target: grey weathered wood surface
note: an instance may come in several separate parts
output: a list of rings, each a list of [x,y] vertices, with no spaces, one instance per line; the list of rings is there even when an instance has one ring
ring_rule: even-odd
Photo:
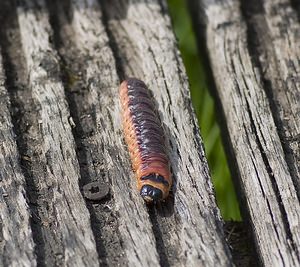
[[[300,232],[299,175],[300,94],[299,83],[299,37],[300,27],[296,12],[291,6],[289,1],[280,0],[276,1],[270,0],[250,2],[234,0],[201,0],[191,2],[196,28],[200,42],[204,41],[206,46],[216,88],[216,95],[223,113],[222,119],[227,129],[228,135],[227,145],[233,157],[232,164],[238,176],[236,178],[243,201],[241,207],[251,226],[257,251],[261,261],[266,266],[298,266],[300,262]]]
[[[300,44],[299,40],[300,36],[300,23],[297,15],[297,11],[292,8],[290,1],[279,0],[273,1],[269,1],[265,0],[262,4],[261,8],[266,12],[263,14],[253,11],[248,13],[253,29],[253,38],[256,38],[258,46],[254,52],[257,56],[264,74],[265,83],[267,83],[267,93],[271,103],[272,111],[285,152],[285,156],[297,191],[298,197],[300,200],[300,88],[300,67],[299,63],[300,55]]]
[[[19,156],[15,139],[15,135],[13,131],[13,127],[9,110],[10,105],[7,91],[5,87],[5,78],[2,60],[0,56],[0,143],[0,162],[1,166],[0,171],[0,185],[1,183],[0,204],[0,265],[20,266],[25,265],[35,265],[36,260],[33,249],[34,245],[30,223],[30,213],[26,199],[26,182],[19,163]]]
[[[60,80],[58,57],[50,42],[51,30],[46,10],[42,5],[38,8],[30,1],[21,1],[15,11],[16,28],[7,24],[6,33],[7,64],[14,68],[16,77],[7,77],[8,81],[12,87],[8,88],[11,92],[11,105],[18,108],[14,116],[15,124],[20,152],[22,157],[28,185],[29,205],[32,210],[32,229],[36,245],[37,264],[64,265],[81,266],[85,265],[94,266],[98,264],[98,258],[93,234],[90,225],[89,213],[79,190],[78,181],[80,177],[79,166],[76,155],[75,144],[69,121],[69,111],[65,97],[63,84]],[[16,49],[22,49],[22,57],[16,56]]]
[[[93,266],[97,265],[154,266],[232,266],[230,253],[225,242],[220,215],[215,203],[214,195],[197,123],[191,104],[187,79],[172,30],[164,1],[104,1],[100,4],[93,0],[60,1],[24,0],[15,5],[14,1],[1,1],[0,6],[1,23],[0,40],[6,78],[4,90],[8,91],[11,107],[8,98],[1,98],[9,121],[8,105],[14,127],[15,137],[9,124],[10,134],[5,140],[14,147],[10,155],[14,161],[10,163],[11,172],[4,172],[3,180],[9,183],[11,179],[18,180],[21,192],[26,190],[27,199],[23,196],[18,204],[25,208],[17,208],[22,215],[1,217],[4,227],[13,229],[12,220],[27,229],[22,237],[27,239],[26,246],[14,251],[15,255],[2,256],[3,261],[20,261],[24,253],[22,265],[35,265],[35,258],[38,265],[57,266]],[[173,198],[157,207],[147,207],[138,194],[121,130],[118,88],[120,80],[128,76],[135,76],[145,81],[153,91],[169,143],[169,150],[175,182]],[[83,185],[93,181],[106,182],[110,187],[110,196],[99,202],[91,202],[83,198],[81,190]],[[17,246],[21,241],[16,232],[15,241],[4,239],[4,246],[10,243]],[[5,210],[5,203],[0,201],[0,209]],[[9,174],[15,170],[15,178]],[[22,172],[18,166],[21,162]]]

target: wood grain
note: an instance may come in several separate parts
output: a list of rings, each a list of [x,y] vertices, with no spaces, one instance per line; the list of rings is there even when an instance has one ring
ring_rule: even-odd
[[[58,21],[57,34],[57,43],[61,44],[59,48],[60,54],[64,62],[66,81],[67,95],[75,125],[75,135],[80,152],[79,156],[83,175],[86,181],[101,180],[110,183],[112,198],[98,204],[92,204],[90,208],[96,216],[91,224],[97,225],[97,221],[104,220],[110,222],[99,224],[101,236],[98,241],[98,249],[102,262],[111,266],[122,263],[127,266],[159,266],[159,259],[151,224],[147,210],[143,201],[136,190],[136,185],[130,163],[126,146],[123,140],[121,120],[121,108],[119,100],[119,80],[116,69],[115,60],[109,45],[109,40],[101,20],[103,16],[97,1],[84,1],[79,0],[71,2],[69,6],[63,8],[59,0],[53,8],[53,14],[58,13],[58,17],[53,17],[53,21]],[[72,19],[68,19],[68,10],[72,11]]]
[[[26,196],[26,181],[20,166],[20,160],[15,139],[15,134],[9,110],[10,104],[7,90],[5,84],[5,75],[2,62],[2,58],[0,55],[0,152],[0,228],[0,266],[36,266],[36,261],[34,253],[34,245],[30,223],[30,211],[28,207]]]
[[[298,198],[300,201],[300,101],[300,69],[299,60],[300,56],[299,47],[300,25],[298,19],[296,10],[293,9],[289,1],[280,0],[274,1],[263,1],[261,8],[264,12],[259,14],[249,8],[248,19],[251,24],[253,37],[257,40],[256,57],[260,64],[263,71],[263,75],[268,96],[271,102],[272,111],[285,153],[286,160],[288,164],[295,186],[297,189]]]
[[[231,163],[236,169],[240,192],[244,200],[241,207],[250,224],[258,253],[261,261],[266,266],[292,266],[299,265],[300,229],[299,201],[296,188],[293,182],[294,173],[291,169],[290,161],[286,159],[285,149],[276,125],[277,119],[273,117],[272,108],[274,101],[270,101],[265,91],[265,84],[261,75],[263,71],[255,59],[249,44],[256,42],[249,38],[247,25],[241,11],[240,3],[234,0],[218,1],[203,0],[203,1],[191,1],[193,6],[195,23],[200,42],[204,39],[207,48],[214,79],[216,84],[216,94],[224,115],[222,119],[226,125],[229,136],[227,145],[232,152],[233,159]],[[259,36],[264,36],[268,29],[264,29]],[[279,76],[272,76],[273,81],[277,80]],[[291,110],[296,105],[291,102]]]
[[[16,130],[19,135],[19,145],[24,163],[24,167],[29,185],[28,192],[33,213],[33,228],[34,237],[37,247],[36,251],[38,264],[74,266],[93,266],[98,265],[97,253],[95,247],[94,238],[90,225],[89,215],[79,189],[78,183],[80,176],[75,150],[75,145],[69,121],[69,111],[65,98],[63,85],[60,80],[59,65],[56,53],[51,45],[50,40],[52,34],[46,9],[43,1],[19,1],[18,6],[10,6],[8,11],[14,13],[17,27],[6,28],[7,48],[8,53],[6,59],[15,71],[16,76],[9,79],[12,105],[18,108],[14,117]],[[21,58],[14,53],[13,46],[21,51]]]
[[[160,232],[156,234],[157,241],[163,246],[168,263],[172,266],[200,266],[230,265],[230,258],[227,247],[224,242],[219,212],[216,206],[214,195],[197,123],[191,104],[187,79],[174,36],[171,30],[171,24],[164,1],[110,1],[103,4],[108,31],[119,69],[119,73],[122,78],[133,76],[144,80],[153,93],[169,142],[169,152],[175,183],[173,203],[169,203],[169,207],[164,205],[150,211],[150,216],[156,230]]]

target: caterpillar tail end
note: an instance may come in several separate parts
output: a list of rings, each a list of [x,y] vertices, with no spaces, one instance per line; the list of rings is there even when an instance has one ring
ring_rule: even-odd
[[[140,194],[144,200],[148,203],[155,203],[161,201],[163,198],[163,194],[161,190],[150,185],[143,185],[141,189]]]

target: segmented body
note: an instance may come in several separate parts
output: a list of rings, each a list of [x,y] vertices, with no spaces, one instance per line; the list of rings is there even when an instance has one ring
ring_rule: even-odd
[[[143,198],[148,202],[164,199],[168,196],[172,181],[168,157],[166,151],[164,134],[153,99],[149,90],[144,82],[134,78],[130,78],[122,82],[120,86],[120,95],[122,110],[123,128],[126,142],[129,150],[133,168],[136,174],[138,188]]]

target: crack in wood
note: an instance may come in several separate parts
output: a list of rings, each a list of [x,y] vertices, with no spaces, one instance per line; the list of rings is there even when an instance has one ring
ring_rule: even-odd
[[[64,14],[71,16],[74,9],[78,8],[75,2],[65,1],[64,6],[60,3],[56,1],[47,1],[47,5],[50,11],[50,22],[54,32],[54,43],[58,52],[62,65],[66,67],[62,69],[62,75],[64,82],[66,97],[70,110],[70,114],[74,120],[76,126],[73,130],[73,135],[76,143],[77,151],[77,157],[79,161],[81,177],[79,182],[82,187],[93,181],[100,181],[101,177],[106,178],[105,171],[100,169],[100,174],[95,172],[98,168],[95,164],[95,159],[92,159],[91,154],[92,144],[90,144],[90,138],[97,137],[96,120],[94,117],[91,122],[81,119],[95,116],[95,111],[87,105],[89,95],[88,84],[84,92],[80,87],[85,87],[84,83],[87,79],[85,71],[85,67],[81,65],[86,59],[81,56],[81,52],[77,49],[71,37],[75,32],[70,33],[65,31],[73,31],[70,27],[67,30],[65,24],[73,22],[65,19]],[[104,225],[107,220],[114,221],[117,219],[113,216],[108,216],[111,210],[111,207],[107,213],[106,207],[110,207],[114,205],[111,196],[103,201],[97,203],[93,203],[87,200],[86,205],[89,211],[91,218],[91,225],[96,243],[97,250],[99,257],[101,266],[109,266],[107,249],[110,249],[104,241],[104,238],[108,235],[103,231],[107,231]],[[80,72],[80,77],[83,81],[72,81],[72,75],[75,75]],[[100,156],[100,160],[97,165],[104,165],[104,161]],[[86,166],[92,163],[94,173]],[[68,46],[68,51],[73,51],[69,53],[64,49]],[[79,64],[72,64],[70,63],[75,61]],[[90,127],[85,128],[87,122]],[[87,81],[90,85],[91,80]],[[84,103],[87,106],[84,109]],[[113,240],[114,243],[118,240]]]
[[[270,19],[270,11],[273,1],[264,0],[264,7],[253,4],[245,6],[245,1],[234,0],[226,1],[203,0],[191,1],[194,5],[193,11],[196,28],[198,32],[199,42],[204,41],[208,50],[210,62],[217,88],[215,95],[226,115],[225,120],[228,134],[231,138],[228,143],[236,162],[234,168],[240,180],[240,190],[246,194],[243,198],[243,208],[248,208],[248,214],[256,245],[256,249],[262,262],[267,265],[276,262],[292,266],[299,262],[298,251],[299,236],[295,222],[299,220],[298,215],[294,212],[299,205],[295,184],[290,169],[291,162],[286,159],[286,152],[282,147],[283,139],[279,138],[278,131],[273,120],[276,119],[271,109],[276,103],[271,101],[266,86],[263,81],[269,66],[259,64],[255,61],[264,61],[261,50],[261,46],[257,46],[259,38],[263,38],[268,35],[268,30],[258,17],[264,16]],[[259,34],[249,36],[249,27],[254,25],[261,28]],[[270,50],[279,52],[270,43],[278,41],[277,34],[273,39],[269,39],[264,45],[268,46]],[[256,13],[251,19],[247,18],[244,22],[245,12],[254,9]],[[265,236],[265,229],[270,223],[277,227]],[[272,67],[277,68],[284,65],[273,59]],[[269,258],[269,250],[277,251],[277,256]],[[273,74],[272,79],[276,80],[280,77],[281,73]],[[292,46],[295,42],[287,39],[287,45]],[[280,38],[286,28],[280,28]],[[225,23],[226,28],[217,26]],[[295,244],[292,248],[291,235]],[[248,142],[249,146],[243,145],[243,142]],[[283,8],[290,8],[286,3]],[[195,2],[199,4],[195,9]],[[295,27],[294,23],[288,27]],[[279,89],[283,84],[278,84]],[[259,48],[253,51],[253,47]],[[286,101],[290,105],[292,101]],[[242,2],[242,13],[240,8]],[[275,2],[285,2],[279,0]],[[226,23],[233,21],[236,23]],[[273,27],[270,31],[275,31]],[[278,9],[283,12],[282,8]],[[261,201],[257,201],[261,197]]]
[[[300,260],[297,252],[297,248],[293,238],[293,235],[291,231],[289,222],[286,210],[281,197],[279,188],[276,182],[271,166],[270,166],[268,158],[262,144],[261,143],[258,133],[257,134],[256,124],[254,121],[250,107],[248,102],[246,102],[246,104],[250,120],[252,131],[255,136],[256,140],[256,145],[257,143],[260,153],[260,154],[266,167],[276,198],[277,198],[277,202],[281,211],[282,221],[284,225],[286,234],[286,240],[290,240],[292,248],[296,252],[298,256],[298,260]],[[272,210],[269,203],[267,197],[266,199],[270,213],[272,217],[273,225],[274,229],[277,233],[277,237],[279,238],[276,223],[273,217]],[[282,263],[284,264],[284,261],[282,255],[280,254],[282,259]],[[279,248],[278,252],[281,253]]]
[[[263,4],[256,0],[254,5],[249,6],[246,1],[243,0],[241,7],[247,26],[247,42],[249,51],[252,55],[251,59],[253,63],[257,68],[260,72],[262,78],[263,86],[265,92],[270,103],[270,107],[278,132],[281,142],[283,148],[285,153],[285,158],[288,163],[289,170],[291,175],[293,179],[293,183],[297,191],[297,195],[300,202],[300,186],[297,168],[297,163],[296,159],[293,154],[294,153],[290,146],[290,142],[287,142],[287,137],[285,133],[285,128],[284,123],[280,115],[280,108],[276,99],[274,95],[274,89],[271,81],[266,75],[267,70],[263,71],[263,70],[269,68],[266,66],[264,67],[259,57],[268,58],[267,52],[265,47],[263,47],[265,44],[258,41],[261,37],[259,35],[261,31],[259,27],[267,27],[265,19],[263,21],[259,21],[260,26],[257,25],[258,21],[255,17],[255,14],[259,13],[263,8]],[[273,46],[271,40],[270,34],[266,31],[264,34],[264,39],[268,40],[268,46]],[[278,66],[275,68],[278,69]]]
[[[30,157],[26,156],[28,148],[24,139],[20,123],[23,117],[21,104],[18,100],[18,92],[23,89],[24,85],[18,80],[19,75],[16,66],[26,69],[23,63],[24,56],[20,50],[18,57],[14,54],[21,47],[16,10],[16,6],[11,3],[1,1],[0,4],[1,16],[2,20],[1,23],[3,26],[0,31],[1,49],[6,79],[5,84],[7,88],[10,103],[10,113],[14,131],[17,137],[16,140],[17,147],[20,159],[20,164],[22,172],[25,178],[25,188],[27,200],[31,215],[30,220],[30,224],[32,232],[32,236],[35,243],[34,252],[36,256],[36,264],[44,267],[44,262],[45,246],[42,238],[41,223],[36,203],[36,199],[38,198],[37,188],[33,180],[31,162]],[[10,32],[14,32],[14,34],[10,34]]]

